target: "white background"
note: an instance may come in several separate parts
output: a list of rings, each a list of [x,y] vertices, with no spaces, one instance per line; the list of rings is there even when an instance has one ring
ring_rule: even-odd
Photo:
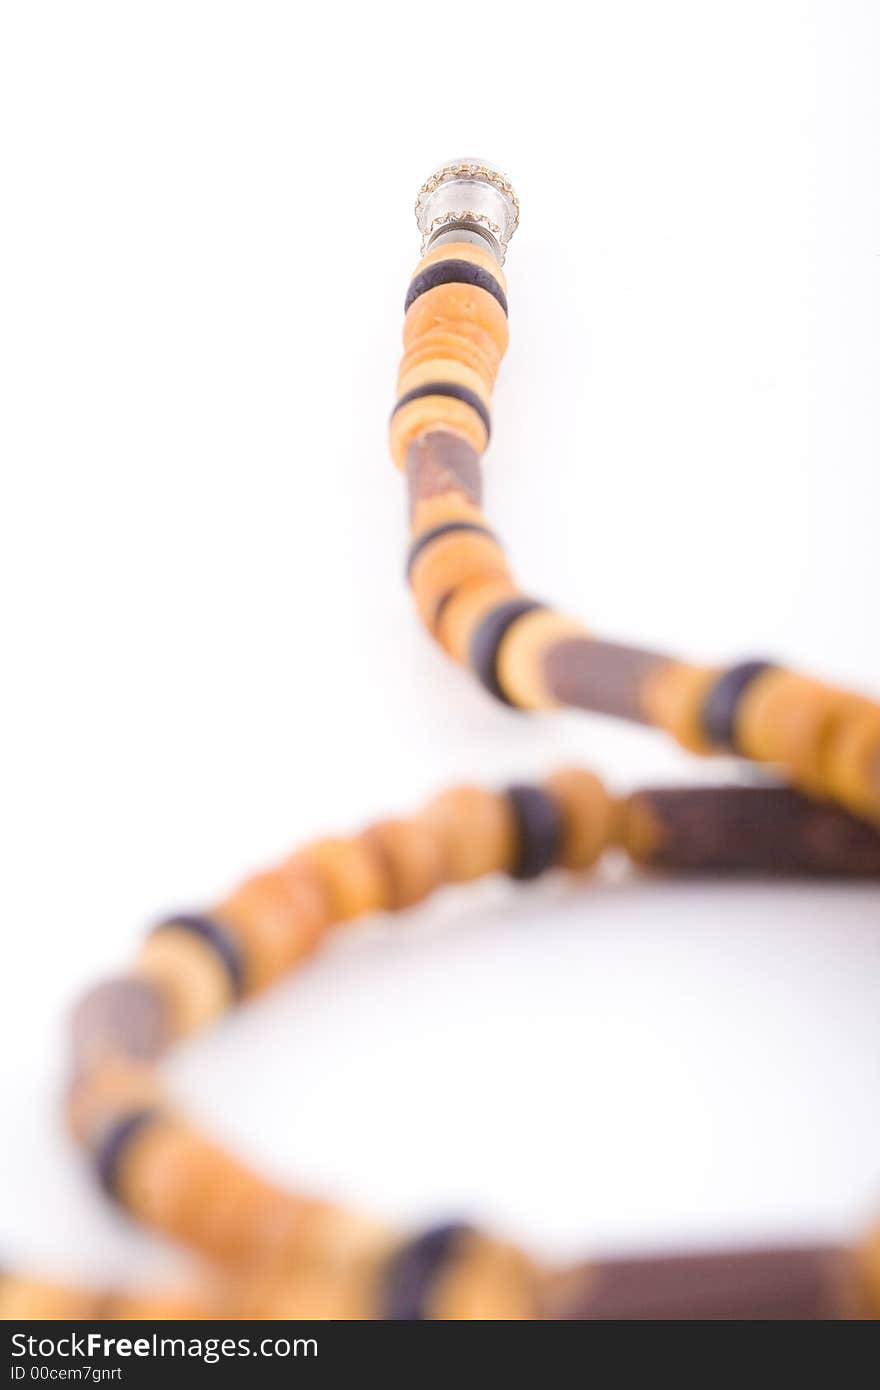
[[[769,654],[865,689],[880,689],[878,501],[878,13],[872,3],[700,3],[434,7],[244,3],[25,4],[0,11],[2,606],[2,1234],[8,1258],[47,1269],[139,1278],[171,1257],[102,1204],[56,1119],[66,1007],[84,985],[124,963],[158,912],[202,902],[303,839],[408,808],[452,779],[505,781],[581,761],[626,787],[653,779],[736,776],[731,766],[696,764],[651,733],[575,715],[530,720],[499,710],[418,629],[402,579],[404,490],[385,453],[406,286],[418,254],[413,194],[435,163],[466,152],[498,160],[519,187],[524,215],[508,259],[512,341],[496,396],[495,433],[486,464],[488,507],[528,588],[576,612],[597,631],[710,660]],[[687,1243],[850,1234],[880,1205],[880,924],[874,888],[648,883],[610,878],[449,896],[422,914],[351,930],[287,986],[178,1058],[168,1079],[192,1112],[269,1172],[408,1222],[468,1212],[552,1255]]]

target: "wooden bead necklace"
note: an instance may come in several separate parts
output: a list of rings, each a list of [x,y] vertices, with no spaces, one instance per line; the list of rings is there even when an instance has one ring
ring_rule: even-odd
[[[483,164],[463,161],[440,168],[420,191],[417,208],[424,249],[406,296],[403,358],[391,426],[391,455],[408,476],[412,531],[407,570],[420,615],[432,636],[500,701],[528,710],[573,705],[659,726],[698,753],[728,749],[780,769],[793,784],[645,789],[618,798],[588,771],[566,768],[539,785],[515,785],[499,793],[468,786],[446,791],[410,819],[380,821],[352,837],[317,840],[204,911],[175,913],[153,928],[131,970],[90,990],[74,1012],[67,1123],[109,1196],[141,1223],[207,1257],[209,1271],[195,1294],[85,1290],[9,1272],[0,1282],[0,1316],[7,1318],[332,1318],[355,1319],[843,1318],[880,1316],[880,1227],[849,1248],[820,1246],[604,1261],[562,1270],[546,1269],[510,1244],[455,1220],[408,1237],[325,1201],[286,1191],[258,1176],[193,1127],[163,1093],[157,1067],[168,1049],[275,982],[315,950],[334,925],[374,913],[407,910],[443,886],[500,874],[526,881],[556,869],[582,875],[610,852],[653,870],[781,873],[880,878],[880,740],[880,707],[762,661],[715,671],[590,637],[583,628],[519,592],[480,509],[480,457],[490,437],[490,392],[507,343],[507,292],[501,264],[520,211],[509,181]]]
[[[415,205],[425,253],[415,270],[405,299],[404,348],[390,430],[391,455],[408,480],[412,540],[406,569],[420,617],[430,634],[456,662],[468,667],[495,699],[524,711],[574,706],[667,730],[685,749],[702,754],[730,752],[775,768],[803,792],[838,803],[875,823],[880,822],[880,704],[763,660],[745,660],[727,668],[709,668],[591,636],[582,625],[519,591],[500,545],[481,509],[480,458],[489,441],[491,393],[508,341],[507,285],[502,268],[505,249],[520,216],[510,183],[483,164],[466,162],[444,166],[424,186]]]

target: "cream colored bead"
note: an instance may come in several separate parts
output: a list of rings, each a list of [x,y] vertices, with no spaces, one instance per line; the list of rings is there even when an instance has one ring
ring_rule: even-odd
[[[455,661],[462,665],[466,665],[472,637],[483,620],[496,606],[522,596],[512,578],[489,579],[481,575],[475,579],[462,583],[449,598],[435,624],[435,635],[440,644]]]
[[[168,1002],[175,1036],[184,1037],[203,1029],[224,1013],[233,1003],[232,984],[223,963],[207,943],[188,930],[168,925],[151,934],[143,945],[135,967],[135,972],[154,980]]]
[[[588,632],[582,625],[563,615],[541,607],[518,618],[500,642],[496,657],[496,669],[499,683],[505,695],[511,703],[521,708],[534,710],[554,708],[559,702],[548,688],[545,677],[543,657],[552,646],[561,642],[588,637]]]

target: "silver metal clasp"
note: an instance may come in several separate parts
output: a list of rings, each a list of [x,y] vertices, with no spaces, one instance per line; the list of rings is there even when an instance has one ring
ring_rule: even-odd
[[[416,218],[422,237],[422,255],[433,246],[454,240],[465,240],[486,246],[499,264],[503,264],[507,246],[519,222],[519,200],[507,177],[486,162],[476,159],[462,159],[447,163],[434,171],[419,191],[415,207]]]

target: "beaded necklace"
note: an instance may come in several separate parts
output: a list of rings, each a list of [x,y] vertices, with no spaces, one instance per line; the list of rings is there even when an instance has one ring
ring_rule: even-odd
[[[774,767],[803,792],[838,803],[875,823],[880,821],[880,705],[864,697],[838,690],[769,661],[750,659],[722,669],[697,666],[666,655],[592,637],[582,625],[519,591],[500,545],[481,510],[480,457],[489,441],[491,391],[508,342],[507,287],[502,267],[506,245],[518,222],[518,204],[508,182],[482,164],[445,165],[422,188],[415,208],[425,251],[405,298],[404,348],[390,433],[392,457],[408,479],[412,536],[407,571],[419,614],[430,635],[499,701],[524,711],[576,707],[662,728],[692,753],[730,752]],[[449,204],[476,208],[474,216],[450,216]]]
[[[130,970],[91,989],[74,1011],[67,1123],[107,1194],[135,1219],[206,1257],[208,1272],[194,1293],[87,1290],[9,1272],[0,1283],[0,1314],[5,1318],[326,1318],[359,1319],[840,1318],[880,1316],[880,1228],[849,1248],[816,1246],[596,1262],[550,1270],[505,1240],[455,1220],[408,1236],[326,1201],[285,1190],[258,1176],[194,1127],[163,1092],[157,1066],[173,1043],[192,1036],[299,965],[337,924],[374,913],[408,910],[441,887],[503,873],[520,882],[556,870],[582,875],[610,851],[653,869],[880,877],[880,706],[761,660],[713,670],[590,636],[580,625],[519,592],[481,508],[480,457],[490,438],[490,394],[508,339],[504,254],[520,215],[510,182],[486,165],[470,161],[443,166],[422,187],[415,207],[424,249],[405,298],[404,354],[390,430],[392,457],[408,478],[411,530],[407,574],[420,616],[431,635],[498,700],[522,710],[575,706],[661,727],[694,753],[731,752],[776,767],[792,785],[649,788],[617,797],[590,771],[564,768],[539,785],[449,789],[409,819],[383,820],[352,836],[319,840],[251,879],[208,910],[173,914],[153,928]]]

